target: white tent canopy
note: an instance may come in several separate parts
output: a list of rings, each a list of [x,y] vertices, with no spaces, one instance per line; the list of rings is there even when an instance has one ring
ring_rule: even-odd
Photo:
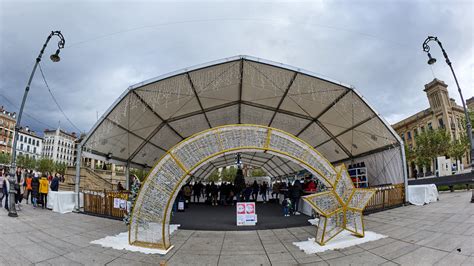
[[[402,142],[387,122],[367,104],[366,100],[352,87],[316,75],[307,71],[277,63],[248,56],[237,56],[189,68],[152,79],[129,87],[94,126],[82,143],[82,148],[91,155],[136,167],[150,168],[173,146],[187,137],[213,127],[230,124],[256,124],[277,128],[295,135],[313,146],[332,163],[350,163],[364,158],[376,168],[368,174],[372,185],[384,183],[401,183],[405,180],[403,148]],[[274,177],[292,173],[301,170],[300,166],[281,158],[262,153],[250,154],[241,156],[244,163],[261,167]],[[206,176],[215,168],[230,164],[231,159],[224,156],[200,169],[196,174]]]

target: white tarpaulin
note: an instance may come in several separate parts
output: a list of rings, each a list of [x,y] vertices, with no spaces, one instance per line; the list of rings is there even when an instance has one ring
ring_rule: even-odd
[[[48,209],[52,209],[52,211],[60,213],[65,213],[72,212],[74,209],[77,194],[71,191],[49,191],[47,201],[47,207]]]
[[[237,56],[167,74],[129,87],[101,118],[82,142],[82,146],[87,153],[115,162],[122,162],[136,167],[149,168],[172,147],[189,136],[210,128],[231,124],[257,124],[279,129],[297,136],[314,147],[332,163],[348,162],[364,158],[372,169],[368,169],[370,183],[404,183],[403,163],[400,139],[387,122],[381,117],[353,87],[322,77],[310,72],[282,64],[248,56]],[[287,160],[266,154],[262,156],[248,152],[242,159],[245,163],[261,167],[271,176],[276,177],[290,174],[299,171],[301,167]],[[235,164],[235,159],[227,157],[195,173],[196,178],[206,178],[217,166]]]
[[[408,188],[408,200],[411,204],[420,206],[431,203],[431,202],[435,202],[438,200],[439,196],[436,185],[432,184],[427,184],[429,185],[409,185]]]

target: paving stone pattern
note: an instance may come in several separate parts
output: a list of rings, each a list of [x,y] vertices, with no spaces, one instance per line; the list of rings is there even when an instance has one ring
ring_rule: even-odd
[[[166,256],[154,255],[112,249],[90,244],[92,240],[126,231],[126,227],[122,222],[80,214],[59,214],[25,205],[17,218],[10,218],[4,209],[0,210],[0,248],[0,265],[155,265],[165,261],[169,265],[406,265],[474,265],[474,204],[470,204],[471,192],[440,193],[440,201],[426,206],[407,206],[365,216],[366,229],[389,236],[386,238],[352,247],[309,255],[300,250],[291,243],[314,237],[315,229],[311,226],[307,226],[284,229],[245,231],[207,231],[177,230],[172,237],[173,248]]]

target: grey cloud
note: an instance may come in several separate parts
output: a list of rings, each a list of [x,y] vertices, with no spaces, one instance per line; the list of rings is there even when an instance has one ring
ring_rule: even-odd
[[[427,107],[428,103],[422,89],[424,85],[433,79],[432,71],[426,63],[426,56],[421,50],[421,44],[428,34],[438,35],[446,47],[455,67],[466,98],[473,96],[473,2],[449,1],[432,2],[422,1],[395,1],[391,2],[353,1],[306,3],[243,3],[191,2],[186,3],[124,2],[117,3],[107,2],[25,2],[3,1],[0,5],[0,93],[18,105],[36,56],[50,30],[62,29],[66,39],[66,48],[61,52],[62,60],[55,65],[46,58],[55,50],[56,40],[52,40],[43,61],[43,68],[51,87],[66,113],[83,130],[88,131],[96,120],[96,111],[101,115],[128,86],[146,79],[189,66],[239,54],[247,54],[303,68],[355,86],[381,114],[393,122]],[[74,131],[57,109],[37,72],[25,110],[50,126],[56,126],[59,120],[64,128]],[[433,43],[433,54],[440,62],[432,67],[436,77],[445,80],[449,86],[450,95],[460,103],[455,84],[438,48]],[[31,126],[39,132],[46,127],[25,115],[23,124]],[[0,103],[15,112],[15,107],[0,97]]]

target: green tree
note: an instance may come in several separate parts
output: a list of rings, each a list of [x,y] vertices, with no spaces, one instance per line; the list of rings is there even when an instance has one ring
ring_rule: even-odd
[[[20,167],[24,168],[26,165],[27,161],[27,157],[22,154],[19,154],[16,158],[16,163],[18,167]]]
[[[219,173],[217,169],[216,169],[209,175],[208,180],[208,182],[218,182],[220,178]]]
[[[404,147],[405,151],[405,156],[407,161],[410,162],[416,159],[416,152],[414,148],[413,150],[413,148],[409,146],[405,143]]]
[[[25,168],[30,169],[36,169],[37,165],[37,160],[32,157],[27,157],[26,164],[25,163]]]
[[[58,173],[62,175],[65,175],[67,168],[67,164],[62,162],[55,162],[54,165],[54,171]],[[52,172],[53,172],[53,171],[49,171]]]
[[[235,167],[227,167],[229,168],[224,168],[221,173],[221,177],[222,181],[231,182],[233,182],[235,178],[237,172],[237,168]]]
[[[8,153],[0,153],[0,164],[10,164],[11,162],[11,155]]]
[[[38,161],[37,166],[38,171],[39,171],[43,173],[49,172],[53,172],[55,168],[55,164],[54,164],[53,160],[47,158],[43,158]]]
[[[416,144],[414,161],[420,166],[429,166],[432,161],[435,164],[436,157],[441,156],[445,156],[449,154],[451,143],[450,136],[448,132],[444,129],[439,129],[435,130],[428,130],[419,134],[415,138]]]
[[[465,155],[470,146],[470,144],[468,139],[465,135],[462,135],[460,139],[452,141],[448,153],[450,157],[461,161],[463,156]]]
[[[258,177],[265,176],[267,175],[264,170],[260,168],[255,168],[257,169],[253,169],[251,173],[251,176],[254,177]]]

